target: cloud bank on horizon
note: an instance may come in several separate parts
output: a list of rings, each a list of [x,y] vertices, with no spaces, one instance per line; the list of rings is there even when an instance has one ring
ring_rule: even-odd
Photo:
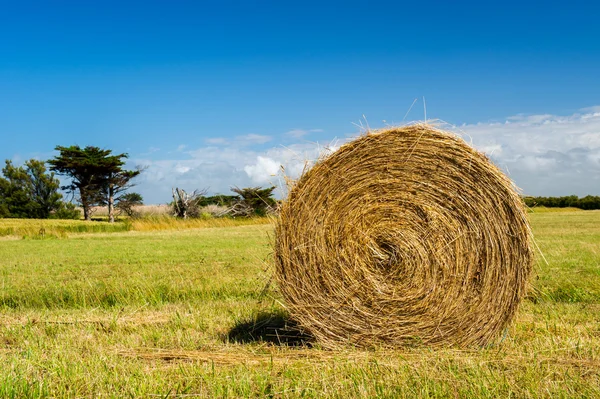
[[[522,190],[525,195],[547,196],[578,195],[600,195],[600,106],[594,106],[568,116],[550,115],[518,115],[509,117],[502,121],[462,125],[453,129],[479,150],[487,154]],[[254,134],[239,136],[233,141],[216,137],[207,139],[203,148],[190,149],[181,144],[176,154],[171,154],[171,159],[154,160],[149,157],[139,157],[130,161],[148,167],[138,182],[137,191],[141,192],[148,203],[164,203],[170,201],[171,187],[178,187],[191,191],[195,189],[207,189],[211,193],[230,193],[230,188],[236,186],[241,187],[274,185],[278,187],[279,197],[283,195],[285,185],[282,178],[282,167],[287,177],[296,178],[320,156],[324,153],[334,151],[345,142],[351,140],[352,135],[339,140],[331,138],[317,141],[308,141],[317,133],[322,139],[326,133],[319,129],[294,129],[279,137]],[[148,151],[156,154],[157,150],[153,148]]]

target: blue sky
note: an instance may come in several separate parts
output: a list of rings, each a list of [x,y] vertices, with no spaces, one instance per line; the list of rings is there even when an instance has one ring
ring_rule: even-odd
[[[600,8],[592,2],[473,2],[258,2],[58,1],[54,2],[0,1],[0,158],[20,162],[31,157],[50,158],[56,145],[94,145],[130,153],[130,167],[140,163],[149,167],[136,188],[151,203],[167,203],[172,185],[186,189],[207,188],[212,192],[225,192],[233,185],[264,185],[273,183],[280,163],[293,175],[324,146],[337,146],[360,131],[356,126],[365,114],[371,128],[401,122],[414,100],[418,99],[405,121],[424,119],[422,97],[426,98],[427,116],[459,126],[479,149],[486,151],[528,195],[600,194],[600,24],[596,23]]]

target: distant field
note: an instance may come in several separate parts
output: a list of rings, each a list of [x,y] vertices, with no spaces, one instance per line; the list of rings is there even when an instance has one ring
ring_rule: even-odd
[[[183,220],[165,215],[161,216],[148,216],[137,219],[122,219],[110,224],[106,221],[60,220],[49,219],[45,220],[27,219],[0,219],[0,238],[17,238],[40,239],[63,238],[83,233],[109,233],[131,231],[185,230],[197,228],[224,227],[229,227],[246,225],[267,224],[273,223],[270,217],[248,219],[244,218],[200,218]]]
[[[535,206],[537,207],[532,207],[528,208],[529,213],[540,213],[557,212],[561,213],[570,212],[575,212],[582,211],[582,209],[572,207],[560,208],[555,208],[540,206]]]
[[[116,223],[110,224],[106,222],[88,222],[77,220],[60,220],[50,219],[46,220],[28,219],[0,219],[0,237],[25,238],[41,239],[48,238],[66,238],[69,234],[84,233],[113,232],[120,232],[129,230],[130,226],[125,223]]]
[[[143,205],[135,206],[133,209],[141,215],[146,216],[161,216],[168,215],[172,214],[172,207],[166,204],[160,204],[156,205]],[[93,207],[92,210],[93,217],[98,217],[103,218],[108,216],[108,211],[107,207],[97,206],[99,207]],[[118,210],[116,212],[118,215]]]
[[[0,220],[0,232],[13,231],[0,241],[0,397],[339,397],[418,397],[425,398],[460,397],[591,397],[600,396],[600,211],[530,213],[536,240],[548,264],[539,255],[530,295],[519,310],[518,319],[499,344],[486,348],[431,350],[427,348],[328,351],[306,347],[289,347],[256,340],[292,340],[281,327],[289,321],[274,284],[270,283],[272,227],[265,218],[259,224],[241,225],[250,222],[209,220],[161,225],[149,219],[146,226],[123,223],[118,227],[84,231],[89,222]],[[226,227],[210,227],[212,223],[221,223]]]

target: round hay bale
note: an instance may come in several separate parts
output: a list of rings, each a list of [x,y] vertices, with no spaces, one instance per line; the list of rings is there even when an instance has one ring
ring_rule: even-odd
[[[322,346],[330,348],[350,344],[364,347],[413,344],[418,343],[434,346],[456,346],[483,345],[490,343],[511,321],[524,294],[533,263],[532,239],[524,206],[511,181],[483,155],[452,134],[424,123],[406,127],[386,129],[365,135],[348,144],[318,163],[298,180],[282,206],[276,230],[275,249],[276,275],[281,293],[293,318],[313,335]]]

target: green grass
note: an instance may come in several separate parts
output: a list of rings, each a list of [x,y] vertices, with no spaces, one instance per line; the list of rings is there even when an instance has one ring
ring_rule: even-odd
[[[522,305],[516,321],[499,344],[484,348],[431,350],[427,348],[325,351],[315,347],[290,347],[265,343],[288,331],[282,326],[290,322],[270,278],[270,225],[229,225],[225,227],[185,224],[139,229],[148,231],[104,231],[86,234],[68,232],[52,240],[2,239],[0,247],[0,397],[344,397],[436,397],[548,397],[600,397],[600,211],[534,213],[530,215],[537,242],[549,264],[539,257],[530,295]],[[21,223],[35,229],[39,221],[12,221],[12,228],[21,229]]]
[[[537,243],[548,262],[548,265],[541,258],[538,262],[538,279],[535,284],[538,289],[533,295],[534,297],[558,302],[600,304],[600,211],[580,211],[578,212],[552,213],[533,215],[532,219]]]

